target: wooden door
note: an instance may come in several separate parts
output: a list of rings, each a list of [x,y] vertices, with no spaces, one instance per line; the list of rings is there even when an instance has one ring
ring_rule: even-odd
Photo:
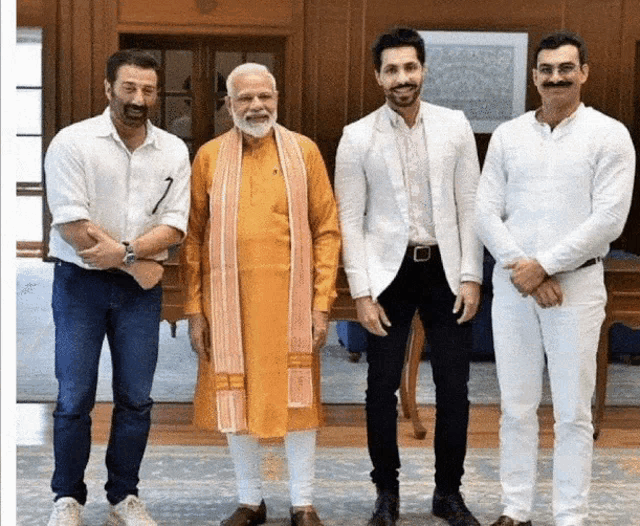
[[[160,81],[160,95],[157,107],[152,119],[154,124],[179,136],[188,144],[192,160],[199,147],[209,140],[231,128],[233,123],[224,105],[226,93],[226,78],[235,67],[245,62],[256,62],[267,66],[274,75],[279,89],[279,114],[284,107],[283,79],[285,44],[282,38],[226,38],[122,35],[120,41],[120,48],[137,48],[147,50],[161,63],[163,72]],[[184,298],[179,251],[173,251],[165,265],[163,281],[163,318],[171,324],[175,336],[175,323],[184,317]]]
[[[152,118],[154,124],[183,138],[189,147],[192,157],[201,145],[231,128],[233,123],[224,105],[226,93],[226,76],[237,66],[246,62],[256,62],[267,66],[275,76],[280,94],[279,114],[282,118],[285,97],[283,76],[285,48],[285,40],[277,37],[226,37],[222,38],[133,35],[121,35],[120,48],[138,48],[149,51],[163,66],[163,74],[160,80],[160,97],[157,108]]]

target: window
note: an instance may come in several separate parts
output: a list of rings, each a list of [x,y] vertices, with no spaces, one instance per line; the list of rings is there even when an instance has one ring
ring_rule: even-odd
[[[189,147],[192,157],[201,145],[231,128],[234,124],[224,105],[226,93],[226,77],[237,66],[246,62],[256,62],[266,65],[274,75],[278,84],[280,104],[284,99],[283,67],[284,61],[284,40],[278,37],[257,39],[234,37],[224,38],[200,37],[180,38],[169,36],[139,35],[120,35],[120,48],[142,48],[155,57],[162,66],[163,74],[159,80],[160,90],[157,108],[151,119],[154,124],[181,137]]]
[[[17,122],[16,153],[16,170],[17,200],[16,213],[20,220],[16,222],[17,234],[18,256],[41,255],[42,249],[43,209],[42,144],[42,30],[38,28],[29,28],[21,27],[17,29],[16,60],[17,93],[16,95],[17,113],[20,117]]]

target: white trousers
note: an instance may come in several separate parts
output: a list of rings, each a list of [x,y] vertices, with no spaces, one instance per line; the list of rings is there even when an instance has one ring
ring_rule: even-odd
[[[553,513],[556,526],[582,526],[588,516],[588,494],[591,478],[593,435],[591,401],[595,386],[597,349],[600,331],[605,314],[606,295],[602,263],[574,271],[558,275],[564,298],[561,306],[543,309],[531,297],[523,298],[509,280],[509,271],[496,267],[493,278],[494,296],[492,307],[492,320],[498,380],[501,392],[502,414],[500,432],[501,451],[500,476],[503,493],[504,514],[520,521],[529,521],[533,505],[537,469],[538,429],[537,410],[541,399],[543,374],[546,354],[553,403],[555,440],[553,462]]]
[[[289,472],[289,487],[292,507],[312,506],[313,483],[315,471],[316,430],[290,432],[285,435],[285,449],[287,457]],[[239,503],[254,506],[258,506],[263,498],[261,465],[262,457],[262,449],[257,439],[252,435],[228,433],[227,438],[235,470],[238,499]]]

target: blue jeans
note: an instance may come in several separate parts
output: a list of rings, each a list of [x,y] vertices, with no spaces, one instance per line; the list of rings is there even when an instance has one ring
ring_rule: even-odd
[[[57,405],[54,414],[54,446],[55,468],[51,485],[56,499],[69,496],[84,504],[88,495],[83,475],[89,458],[91,442],[91,411],[95,403],[100,352],[106,334],[110,346],[113,375],[112,384],[114,404],[106,461],[108,480],[105,486],[109,503],[116,504],[130,494],[137,495],[138,474],[149,433],[152,402],[150,394],[157,361],[162,292],[160,284],[150,290],[143,290],[132,277],[122,273],[84,269],[68,262],[55,262],[52,303],[55,326],[55,369],[59,387]]]

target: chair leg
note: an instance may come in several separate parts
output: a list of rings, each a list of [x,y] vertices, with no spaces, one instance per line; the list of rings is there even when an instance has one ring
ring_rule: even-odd
[[[404,415],[412,420],[415,438],[422,440],[426,437],[426,430],[422,424],[418,412],[416,397],[417,377],[423,349],[425,342],[425,333],[420,319],[417,313],[413,319],[411,332],[406,353],[401,386],[401,401]]]
[[[595,394],[595,405],[593,413],[594,439],[597,439],[600,433],[605,407],[609,357],[609,334],[612,324],[611,320],[606,319],[602,326],[597,353],[596,393]]]

